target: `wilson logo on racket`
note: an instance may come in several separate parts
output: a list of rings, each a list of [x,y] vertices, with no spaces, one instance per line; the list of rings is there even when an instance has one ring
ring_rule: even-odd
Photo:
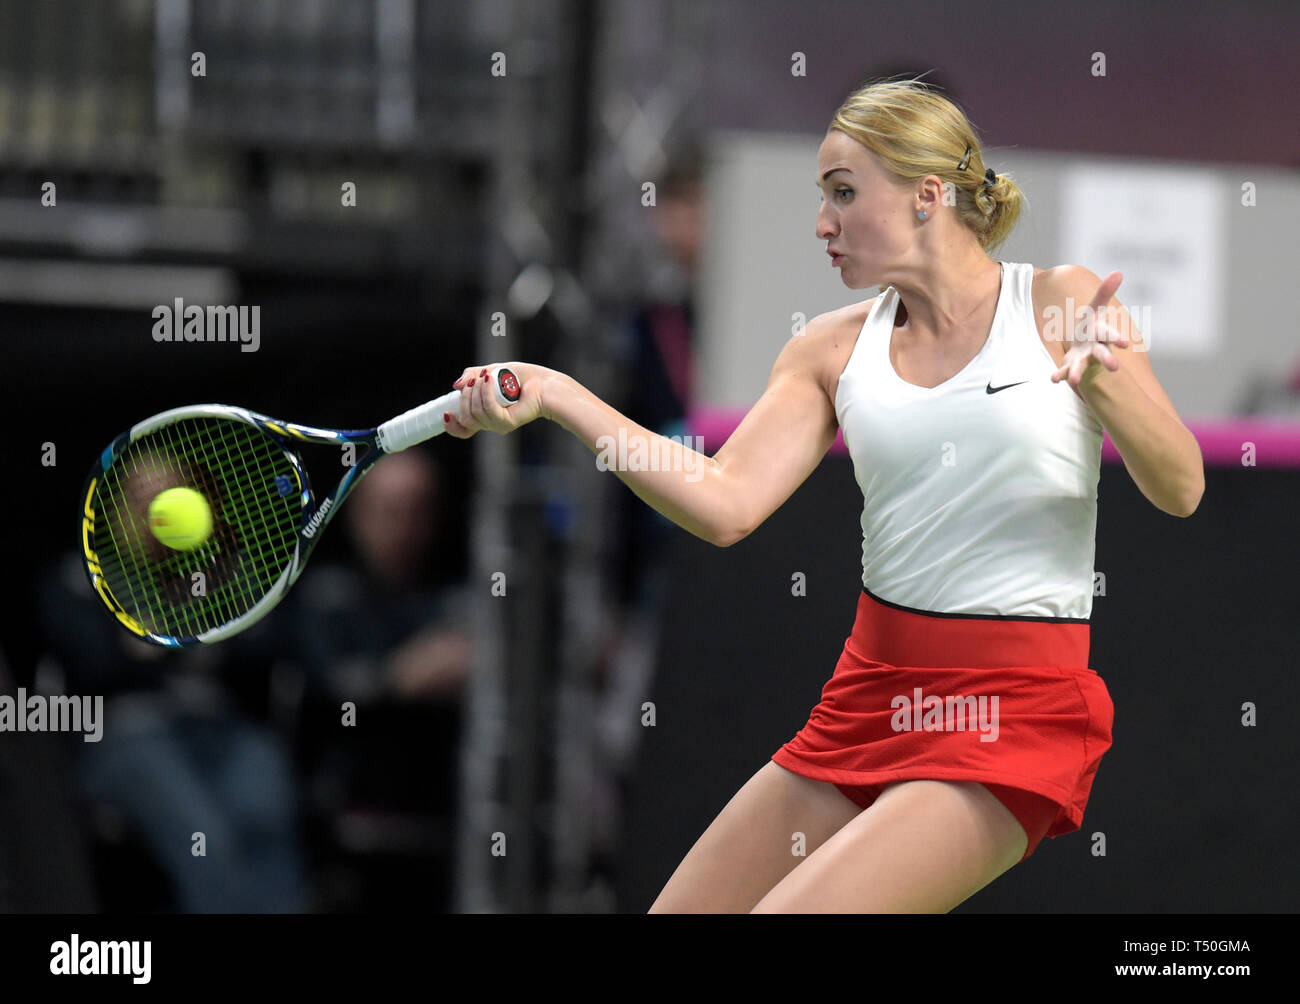
[[[333,505],[333,499],[327,498],[321,505],[317,511],[308,521],[302,531],[302,535],[308,538],[312,538],[326,518]]]
[[[81,525],[83,564],[96,595],[127,630],[158,646],[181,647],[223,640],[253,625],[274,608],[300,576],[321,534],[363,475],[383,457],[444,433],[442,414],[457,411],[462,392],[457,389],[368,430],[325,429],[280,421],[242,408],[217,404],[180,407],[143,420],[113,441],[94,464],[87,481]],[[163,545],[148,526],[149,506],[163,491],[190,487],[212,502],[212,540],[200,549],[184,550]],[[356,444],[360,459],[317,506],[302,460],[294,451],[307,444]],[[498,367],[491,382],[500,405],[510,406],[522,396],[522,389],[514,373]]]

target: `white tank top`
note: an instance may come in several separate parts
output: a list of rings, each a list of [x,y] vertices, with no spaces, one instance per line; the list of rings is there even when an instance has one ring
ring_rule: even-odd
[[[1003,262],[1001,287],[990,334],[978,354],[955,376],[931,389],[905,382],[894,369],[888,354],[899,299],[895,287],[886,287],[871,308],[837,387],[835,408],[863,498],[862,586],[875,598],[924,612],[1088,620],[1092,606],[1097,490],[1103,429],[1096,417],[1065,381],[1051,382],[1056,364],[1040,340],[1033,311],[1031,264]]]

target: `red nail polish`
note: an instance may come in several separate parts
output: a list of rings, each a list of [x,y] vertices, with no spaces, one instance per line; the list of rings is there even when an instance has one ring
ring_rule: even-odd
[[[471,378],[468,385],[471,386],[475,385],[476,378]]]
[[[483,369],[480,375],[481,377],[485,377],[488,375],[488,371],[485,369]]]
[[[450,422],[453,416],[449,413],[444,413],[443,415],[444,425]]]

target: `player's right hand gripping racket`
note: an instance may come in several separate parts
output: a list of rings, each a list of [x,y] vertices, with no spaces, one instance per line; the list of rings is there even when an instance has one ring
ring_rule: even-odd
[[[445,432],[442,414],[458,410],[462,391],[456,390],[368,430],[330,430],[275,420],[242,408],[215,404],[180,407],[149,417],[115,439],[93,465],[84,491],[81,531],[85,569],[96,593],[121,625],[143,640],[166,647],[183,647],[226,639],[259,621],[279,602],[301,574],[323,531],[362,476],[380,459]],[[210,509],[210,533],[201,544],[185,551],[163,544],[148,524],[150,505],[163,491],[184,487],[200,493]],[[316,500],[301,458],[293,449],[304,443],[356,444],[356,460],[330,494]],[[488,373],[498,401],[506,407],[518,402],[522,390],[514,372],[502,367]]]

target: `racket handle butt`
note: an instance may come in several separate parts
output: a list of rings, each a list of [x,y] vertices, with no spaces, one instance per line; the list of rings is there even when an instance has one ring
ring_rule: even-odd
[[[518,401],[522,393],[522,389],[517,377],[512,371],[505,367],[501,367],[495,370],[493,383],[494,389],[498,402],[504,406],[512,405]]]
[[[416,407],[380,425],[377,431],[379,446],[386,453],[399,452],[444,432],[443,414],[449,412],[455,413],[459,407],[461,391],[456,390]],[[515,374],[507,368],[500,367],[491,375],[496,399],[503,406],[512,405],[518,401],[523,391]]]

